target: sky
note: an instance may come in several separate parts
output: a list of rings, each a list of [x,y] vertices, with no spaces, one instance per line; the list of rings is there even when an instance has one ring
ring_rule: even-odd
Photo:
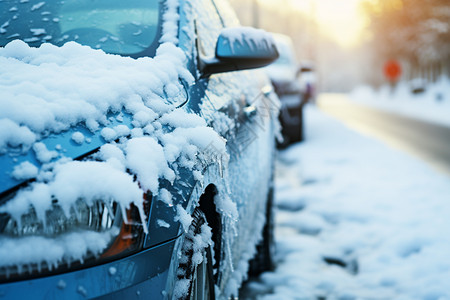
[[[358,44],[361,38],[360,36],[365,26],[366,20],[363,14],[358,7],[363,0],[291,0],[292,4],[305,13],[310,15],[314,15],[314,10],[320,30],[327,34],[335,40],[341,45],[345,47],[350,47]]]

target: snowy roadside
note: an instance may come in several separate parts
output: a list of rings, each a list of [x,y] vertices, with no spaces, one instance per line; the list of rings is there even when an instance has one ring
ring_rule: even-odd
[[[361,136],[328,117],[312,106],[306,110],[307,126],[307,142],[294,145],[280,153],[277,167],[276,194],[277,213],[276,217],[277,253],[278,266],[274,272],[265,273],[256,281],[250,282],[249,287],[253,296],[262,299],[450,299],[450,261],[447,256],[450,251],[450,179],[436,173],[421,162],[415,160],[372,139]]]
[[[450,126],[450,78],[442,77],[434,84],[429,84],[424,92],[420,94],[411,94],[411,84],[406,82],[400,82],[397,87],[393,92],[388,86],[383,86],[377,92],[368,86],[359,86],[352,91],[349,98],[356,102],[392,112],[434,123],[440,124],[446,126]]]

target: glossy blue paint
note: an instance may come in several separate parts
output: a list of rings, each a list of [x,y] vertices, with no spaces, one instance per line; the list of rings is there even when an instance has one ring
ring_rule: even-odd
[[[257,59],[264,59],[275,60],[278,56],[278,52],[274,43],[266,39],[257,32],[257,29],[245,28],[239,33],[239,29],[235,29],[235,32],[238,36],[231,37],[227,35],[219,35],[216,48],[216,57],[222,59],[234,59],[238,58]]]
[[[104,125],[98,130],[94,132],[89,131],[85,126],[81,125],[76,126],[58,134],[51,134],[39,141],[45,144],[48,150],[52,151],[56,151],[60,154],[57,159],[63,156],[73,159],[76,159],[101,147],[105,142],[100,133],[102,128],[107,127],[113,127],[119,125],[125,125],[131,128],[131,116],[126,113],[121,113],[120,122],[117,118],[117,114],[110,113],[108,116],[108,124]],[[11,151],[6,154],[0,156],[0,194],[8,191],[8,190],[26,182],[25,180],[17,180],[11,176],[15,165],[28,161],[40,168],[41,164],[37,159],[33,150],[21,151],[18,149],[15,151]],[[76,132],[81,132],[89,142],[85,142],[78,144],[72,140],[72,134]]]
[[[80,270],[57,275],[9,283],[0,285],[0,299],[43,299],[50,300],[95,298],[104,296],[108,299],[130,299],[148,296],[152,299],[164,299],[164,292],[176,241],[172,241],[143,251],[131,256],[112,262]]]

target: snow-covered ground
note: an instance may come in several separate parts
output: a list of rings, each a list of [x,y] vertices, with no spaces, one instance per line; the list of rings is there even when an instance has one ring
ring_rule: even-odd
[[[450,299],[450,178],[435,172],[423,163],[412,158],[377,141],[354,132],[312,107],[306,110],[307,142],[294,145],[280,153],[277,165],[276,190],[276,240],[278,265],[275,271],[264,273],[259,279],[248,284],[253,298],[278,300],[283,299]]]
[[[426,85],[426,89],[423,93],[417,94],[413,94],[410,89],[421,84],[417,81],[411,82],[400,82],[394,90],[388,86],[382,86],[379,90],[375,90],[368,86],[361,86],[354,89],[349,97],[355,101],[382,109],[394,112],[435,123],[450,126],[450,78],[443,76],[436,83]]]

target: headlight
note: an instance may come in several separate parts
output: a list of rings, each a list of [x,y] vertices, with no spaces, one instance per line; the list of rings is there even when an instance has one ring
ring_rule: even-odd
[[[96,201],[93,206],[88,206],[84,201],[78,200],[73,208],[71,208],[68,217],[55,200],[52,205],[52,209],[46,211],[45,221],[39,219],[33,207],[30,207],[28,213],[22,215],[20,220],[15,220],[8,215],[3,216],[5,226],[0,229],[2,234],[16,237],[34,235],[38,235],[50,237],[62,234],[73,229],[88,229],[96,231],[103,231],[109,229],[113,226],[115,220],[119,215],[117,212],[117,205],[114,203],[107,203]]]
[[[134,253],[142,248],[145,236],[143,226],[146,220],[142,220],[139,209],[132,204],[129,209],[122,209],[115,201],[95,201],[89,206],[80,198],[68,213],[62,209],[57,200],[53,201],[51,209],[45,211],[45,218],[38,217],[33,206],[17,220],[5,213],[0,214],[0,281],[9,281],[57,273],[88,266]],[[144,210],[147,220],[150,206],[151,195],[144,195]]]

